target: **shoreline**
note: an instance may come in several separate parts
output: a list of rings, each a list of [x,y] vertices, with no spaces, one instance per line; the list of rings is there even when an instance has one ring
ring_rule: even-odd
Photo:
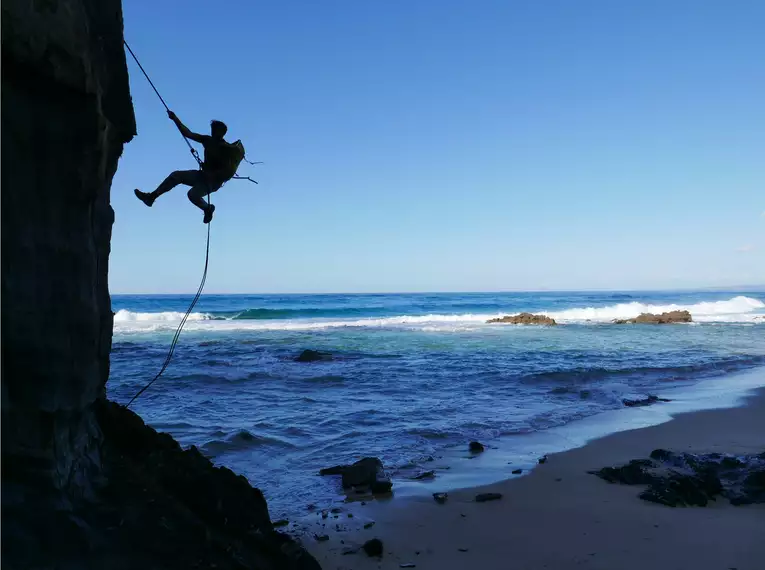
[[[508,478],[512,466],[504,464],[508,474],[504,480],[485,485],[449,487],[447,504],[436,504],[429,493],[448,489],[428,483],[428,493],[408,493],[397,482],[396,497],[364,503],[356,501],[344,503],[340,511],[323,520],[319,512],[303,517],[291,531],[326,569],[399,568],[401,564],[415,564],[417,568],[449,569],[454,568],[567,568],[575,566],[606,569],[685,568],[756,569],[765,557],[765,504],[734,507],[721,497],[708,507],[665,507],[638,499],[641,487],[610,484],[586,472],[647,457],[656,448],[693,452],[758,453],[765,451],[765,388],[759,387],[732,394],[718,393],[710,397],[707,408],[693,411],[662,404],[671,419],[587,439],[585,444],[550,454],[548,461],[520,477]],[[376,537],[384,543],[383,559],[367,557],[363,551],[351,554],[342,553]],[[480,504],[473,501],[476,493],[497,492],[504,496],[501,500]],[[746,373],[758,377],[765,384],[765,372],[761,369]],[[489,458],[498,452],[489,448],[482,456]],[[329,537],[318,542],[314,536]]]

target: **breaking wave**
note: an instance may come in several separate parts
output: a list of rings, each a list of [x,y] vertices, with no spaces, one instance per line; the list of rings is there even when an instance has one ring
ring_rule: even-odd
[[[384,328],[404,328],[428,331],[454,331],[472,329],[484,325],[488,319],[521,311],[510,309],[497,313],[487,314],[483,313],[408,315],[381,317],[368,316],[357,318],[289,318],[294,314],[300,314],[306,310],[283,310],[252,309],[224,316],[213,313],[191,313],[186,329],[213,328],[224,330],[244,329],[249,330],[315,330],[345,327]],[[688,310],[696,322],[765,323],[765,303],[757,299],[744,296],[738,296],[727,300],[686,305],[655,305],[636,302],[622,303],[601,307],[588,307],[574,308],[558,311],[535,311],[553,318],[562,324],[606,323],[618,319],[633,318],[642,313],[659,313],[677,310]],[[183,316],[181,312],[139,313],[123,310],[115,314],[115,326],[121,330],[150,327],[157,329],[168,327],[180,321]]]
[[[703,302],[691,305],[653,305],[636,302],[624,303],[598,308],[593,307],[577,308],[554,312],[543,312],[547,315],[561,322],[581,322],[592,321],[607,322],[617,319],[624,319],[636,317],[642,313],[660,313],[681,310],[686,310],[691,313],[694,320],[707,322],[714,321],[733,321],[765,308],[765,303],[757,299],[743,296],[738,296],[725,301]],[[747,321],[752,319],[744,318],[742,320]]]

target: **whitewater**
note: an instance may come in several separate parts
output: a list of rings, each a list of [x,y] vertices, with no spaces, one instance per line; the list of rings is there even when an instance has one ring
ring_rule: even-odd
[[[425,330],[432,330],[439,324],[448,325],[442,330],[454,330],[457,325],[481,325],[491,319],[514,313],[511,308],[506,311],[480,314],[446,314],[402,315],[380,318],[370,317],[358,319],[335,319],[300,318],[301,312],[245,310],[231,316],[222,316],[211,313],[190,313],[188,328],[197,330],[206,328],[265,330],[305,330],[342,327],[421,327]],[[694,321],[701,322],[755,323],[765,318],[765,303],[758,299],[745,296],[737,296],[726,300],[689,304],[648,304],[635,301],[599,307],[578,307],[560,311],[538,310],[537,313],[551,317],[561,324],[609,323],[615,320],[633,318],[643,313],[659,313],[684,310],[690,312]],[[170,311],[153,313],[135,312],[123,309],[115,314],[114,320],[118,330],[171,327],[182,319],[185,313]],[[273,314],[294,314],[298,318],[279,318]],[[254,312],[258,314],[254,318],[246,315]]]

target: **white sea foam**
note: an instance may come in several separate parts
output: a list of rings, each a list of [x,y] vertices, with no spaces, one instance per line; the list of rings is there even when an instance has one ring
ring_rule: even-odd
[[[178,322],[183,318],[185,313],[172,311],[166,312],[152,313],[134,312],[122,309],[118,311],[114,317],[115,323],[134,322],[149,322],[153,323],[162,322]],[[203,313],[191,313],[187,320],[191,320],[198,321],[211,319],[211,316]]]
[[[215,319],[206,313],[191,313],[184,330],[280,330],[293,331],[326,329],[347,327],[380,328],[394,328],[425,331],[442,332],[473,330],[484,325],[488,319],[518,312],[508,311],[497,314],[456,314],[452,315],[436,314],[412,316],[406,315],[381,318],[340,319],[230,320]],[[725,301],[707,302],[690,305],[654,305],[635,302],[599,307],[576,308],[560,311],[539,311],[563,323],[609,322],[615,319],[633,318],[642,313],[659,313],[676,310],[688,310],[696,322],[765,323],[765,302],[750,297],[738,296]],[[162,330],[175,328],[183,316],[181,312],[139,313],[122,310],[115,315],[115,330],[121,332]]]
[[[754,312],[765,308],[765,303],[757,299],[743,296],[738,296],[728,300],[712,302],[703,302],[691,305],[653,305],[636,302],[620,304],[597,308],[592,307],[571,309],[560,311],[543,313],[561,322],[584,322],[588,321],[607,322],[617,319],[624,319],[637,317],[640,313],[650,313],[659,314],[665,312],[680,310],[686,310],[691,313],[693,320],[699,322],[748,322],[754,320],[757,316]]]

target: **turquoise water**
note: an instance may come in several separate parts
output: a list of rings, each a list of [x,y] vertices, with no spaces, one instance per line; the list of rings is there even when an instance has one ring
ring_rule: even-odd
[[[317,477],[318,469],[369,455],[379,456],[398,478],[475,438],[486,443],[503,436],[564,429],[570,422],[623,406],[620,400],[680,387],[691,388],[703,379],[765,364],[765,292],[722,292],[307,295],[268,295],[203,296],[183,331],[172,363],[161,379],[132,405],[155,428],[172,433],[184,445],[194,444],[217,462],[244,474],[265,492],[274,515],[289,515],[294,506],[324,501],[337,495],[336,481]],[[115,320],[109,397],[124,403],[158,371],[190,296],[112,296]],[[677,308],[690,310],[696,323],[689,325],[651,326],[618,326],[610,320]],[[562,326],[541,328],[485,324],[488,318],[523,311],[542,312],[555,318]],[[293,360],[307,348],[331,352],[333,361],[305,364]]]

